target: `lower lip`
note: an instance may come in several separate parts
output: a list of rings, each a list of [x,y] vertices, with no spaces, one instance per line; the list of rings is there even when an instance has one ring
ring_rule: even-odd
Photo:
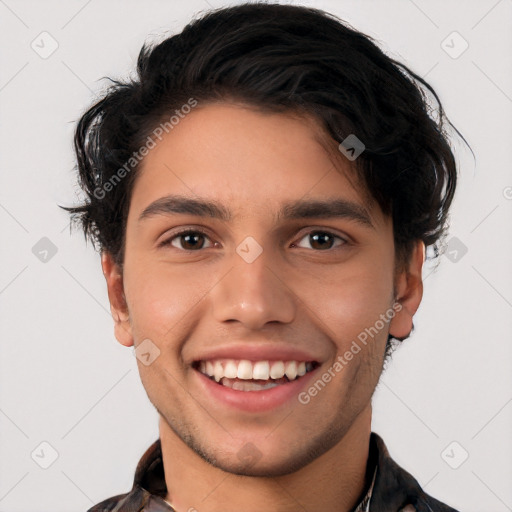
[[[298,401],[297,397],[302,390],[307,386],[320,367],[318,367],[296,380],[267,389],[259,391],[243,391],[237,390],[224,386],[209,378],[197,370],[193,371],[199,378],[199,382],[202,389],[208,396],[230,407],[249,412],[259,412],[268,411],[279,407],[293,400]]]

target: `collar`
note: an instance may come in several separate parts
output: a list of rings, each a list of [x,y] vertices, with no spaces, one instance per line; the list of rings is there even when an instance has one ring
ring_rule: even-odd
[[[364,497],[354,511],[355,512],[370,512],[370,504],[372,496],[376,478],[378,466],[375,466],[371,483]]]

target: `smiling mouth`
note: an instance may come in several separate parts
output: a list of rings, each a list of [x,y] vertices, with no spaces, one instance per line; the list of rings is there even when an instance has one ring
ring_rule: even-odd
[[[193,368],[218,384],[239,391],[261,391],[296,381],[319,366],[317,361],[273,361],[265,360],[257,361],[226,359],[217,359],[196,361],[193,364]]]

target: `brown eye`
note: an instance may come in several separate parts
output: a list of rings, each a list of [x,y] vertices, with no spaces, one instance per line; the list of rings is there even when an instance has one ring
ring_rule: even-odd
[[[176,234],[162,243],[161,246],[172,246],[182,250],[193,251],[205,248],[205,243],[208,238],[206,234],[200,231],[194,230],[187,230]]]
[[[342,243],[338,244],[338,246],[346,243],[346,241],[340,237],[329,232],[323,231],[312,231],[302,238],[301,240],[307,239],[309,244],[312,249],[319,250],[324,250],[333,249],[336,239],[341,241]]]

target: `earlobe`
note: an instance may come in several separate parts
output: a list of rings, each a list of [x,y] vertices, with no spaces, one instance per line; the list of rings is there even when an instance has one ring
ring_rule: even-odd
[[[101,253],[101,263],[104,276],[106,280],[111,312],[114,322],[114,331],[116,339],[123,345],[128,347],[134,345],[132,335],[128,309],[124,293],[123,276],[119,267],[115,262],[113,256],[107,252]]]
[[[396,313],[390,323],[389,334],[397,339],[403,340],[409,336],[413,327],[413,317],[417,310],[421,302],[423,293],[422,268],[425,260],[425,246],[423,241],[418,241],[415,246],[406,269],[402,271],[398,277],[396,285],[396,302],[401,306],[395,308]]]

